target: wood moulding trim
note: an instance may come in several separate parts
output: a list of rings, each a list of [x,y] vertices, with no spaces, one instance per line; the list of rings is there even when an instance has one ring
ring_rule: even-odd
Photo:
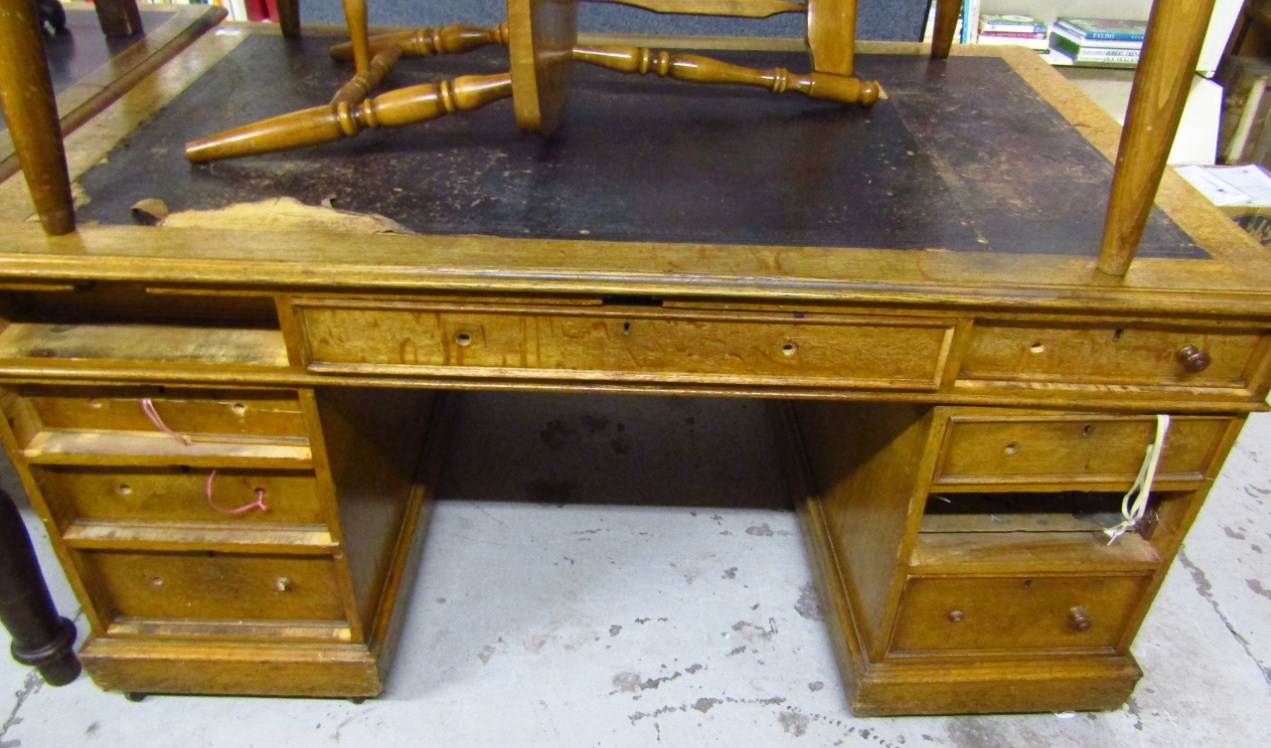
[[[131,281],[213,289],[275,289],[279,292],[319,290],[326,293],[359,291],[635,295],[757,299],[769,302],[828,302],[930,307],[946,305],[978,309],[1109,313],[1254,318],[1271,318],[1271,290],[1253,285],[1249,279],[1271,275],[1271,259],[1263,252],[1229,260],[1138,259],[1124,279],[1112,279],[1096,270],[1094,258],[840,248],[654,244],[564,240],[526,240],[470,236],[376,235],[351,237],[357,252],[331,251],[332,235],[320,232],[259,233],[248,231],[130,227],[85,227],[72,236],[48,238],[37,225],[0,224],[0,279],[21,278],[24,282]]]

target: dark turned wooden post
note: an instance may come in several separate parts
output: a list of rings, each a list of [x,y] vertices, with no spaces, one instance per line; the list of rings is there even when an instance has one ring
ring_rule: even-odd
[[[279,18],[274,19],[279,23],[283,36],[289,38],[298,38],[301,34],[300,16],[298,4],[300,0],[275,0]]]
[[[957,22],[963,3],[959,0],[937,0],[937,9],[934,27],[931,53],[933,58],[940,59],[947,58],[950,53]]]
[[[26,528],[11,497],[0,487],[0,620],[13,638],[11,653],[15,660],[25,665],[36,667],[46,682],[55,686],[65,685],[76,679],[82,669],[72,647],[77,634],[74,624],[57,613],[44,580]]]
[[[102,32],[109,37],[124,37],[144,32],[140,14],[136,0],[96,0],[94,5]]]
[[[71,190],[55,99],[35,4],[29,0],[5,1],[0,7],[0,102],[18,158],[40,219],[47,233],[57,235],[71,233],[75,225]]]

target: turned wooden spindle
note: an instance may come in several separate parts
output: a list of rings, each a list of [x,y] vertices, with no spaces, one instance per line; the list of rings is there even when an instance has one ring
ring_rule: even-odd
[[[471,51],[490,44],[508,44],[508,28],[506,23],[493,27],[485,28],[462,25],[452,25],[441,28],[423,28],[378,34],[369,38],[370,49],[382,49],[389,46],[394,46],[400,49],[403,56],[414,57],[427,57],[443,54],[459,54]],[[330,47],[331,58],[342,61],[352,59],[353,46],[349,41]]]
[[[622,72],[644,74],[653,72],[661,76],[692,82],[752,85],[766,88],[775,93],[796,91],[812,98],[846,103],[873,104],[879,97],[881,88],[877,82],[825,73],[793,74],[782,68],[762,70],[730,64],[704,56],[654,51],[647,48],[622,46],[575,47],[573,53],[575,60]]]
[[[1159,187],[1187,97],[1215,0],[1156,0],[1150,16],[1143,49],[1136,73],[1116,161],[1098,267],[1104,274],[1123,277],[1133,261]]]
[[[356,74],[338,90],[330,102],[331,106],[343,103],[353,105],[362,101],[374,90],[393,67],[401,56],[401,49],[395,46],[389,46],[378,50],[373,57],[365,74]]]
[[[188,143],[185,148],[186,156],[192,163],[260,154],[330,142],[353,136],[367,128],[399,126],[427,121],[455,111],[473,110],[511,95],[511,75],[506,74],[465,76],[435,84],[423,84],[392,91],[356,104],[342,102],[286,114]]]
[[[355,70],[358,75],[367,75],[370,67],[370,57],[366,0],[343,0],[343,8],[350,39]]]
[[[31,2],[5,2],[0,14],[0,51],[0,105],[34,204],[45,231],[52,235],[67,234],[74,230],[75,224],[71,189],[54,92],[35,4]]]
[[[98,0],[94,5],[100,27],[104,35],[111,37],[126,37],[142,33],[144,29],[138,6],[137,0]]]
[[[933,58],[940,59],[947,58],[950,53],[958,19],[963,6],[962,0],[937,0],[937,9],[933,32],[931,54]]]

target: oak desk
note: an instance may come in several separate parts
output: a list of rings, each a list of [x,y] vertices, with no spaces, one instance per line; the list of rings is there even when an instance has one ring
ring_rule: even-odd
[[[501,107],[313,150],[191,168],[179,155],[183,140],[320,99],[343,74],[325,61],[323,38],[288,42],[231,28],[203,39],[66,142],[80,200],[78,233],[49,239],[31,222],[0,227],[2,435],[94,628],[81,658],[100,686],[123,691],[373,696],[382,688],[400,604],[445,436],[438,391],[453,389],[605,391],[775,398],[790,429],[789,463],[854,709],[861,714],[1109,709],[1127,698],[1140,674],[1129,649],[1135,633],[1247,412],[1263,408],[1268,386],[1271,266],[1258,246],[1177,178],[1168,175],[1135,262],[1123,279],[1095,269],[1117,127],[1029,52],[976,52],[930,63],[915,45],[861,46],[860,73],[883,81],[892,98],[866,111],[724,89],[682,97],[677,85],[580,70],[565,126],[550,142],[521,138]],[[363,235],[321,229],[125,227],[132,203],[157,196],[179,211],[283,197],[384,214],[417,233]],[[1171,415],[1147,518],[1112,545],[1103,534],[1161,426],[1158,415]],[[401,68],[394,76],[440,76],[502,64],[495,51]],[[0,183],[0,220],[26,219],[21,183]],[[783,64],[782,52],[743,52],[747,64]]]

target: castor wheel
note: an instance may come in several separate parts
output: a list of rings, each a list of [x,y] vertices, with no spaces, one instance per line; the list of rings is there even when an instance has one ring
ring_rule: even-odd
[[[129,701],[135,703],[141,702],[147,698],[148,694],[143,692],[133,692],[125,692],[124,697]]]

